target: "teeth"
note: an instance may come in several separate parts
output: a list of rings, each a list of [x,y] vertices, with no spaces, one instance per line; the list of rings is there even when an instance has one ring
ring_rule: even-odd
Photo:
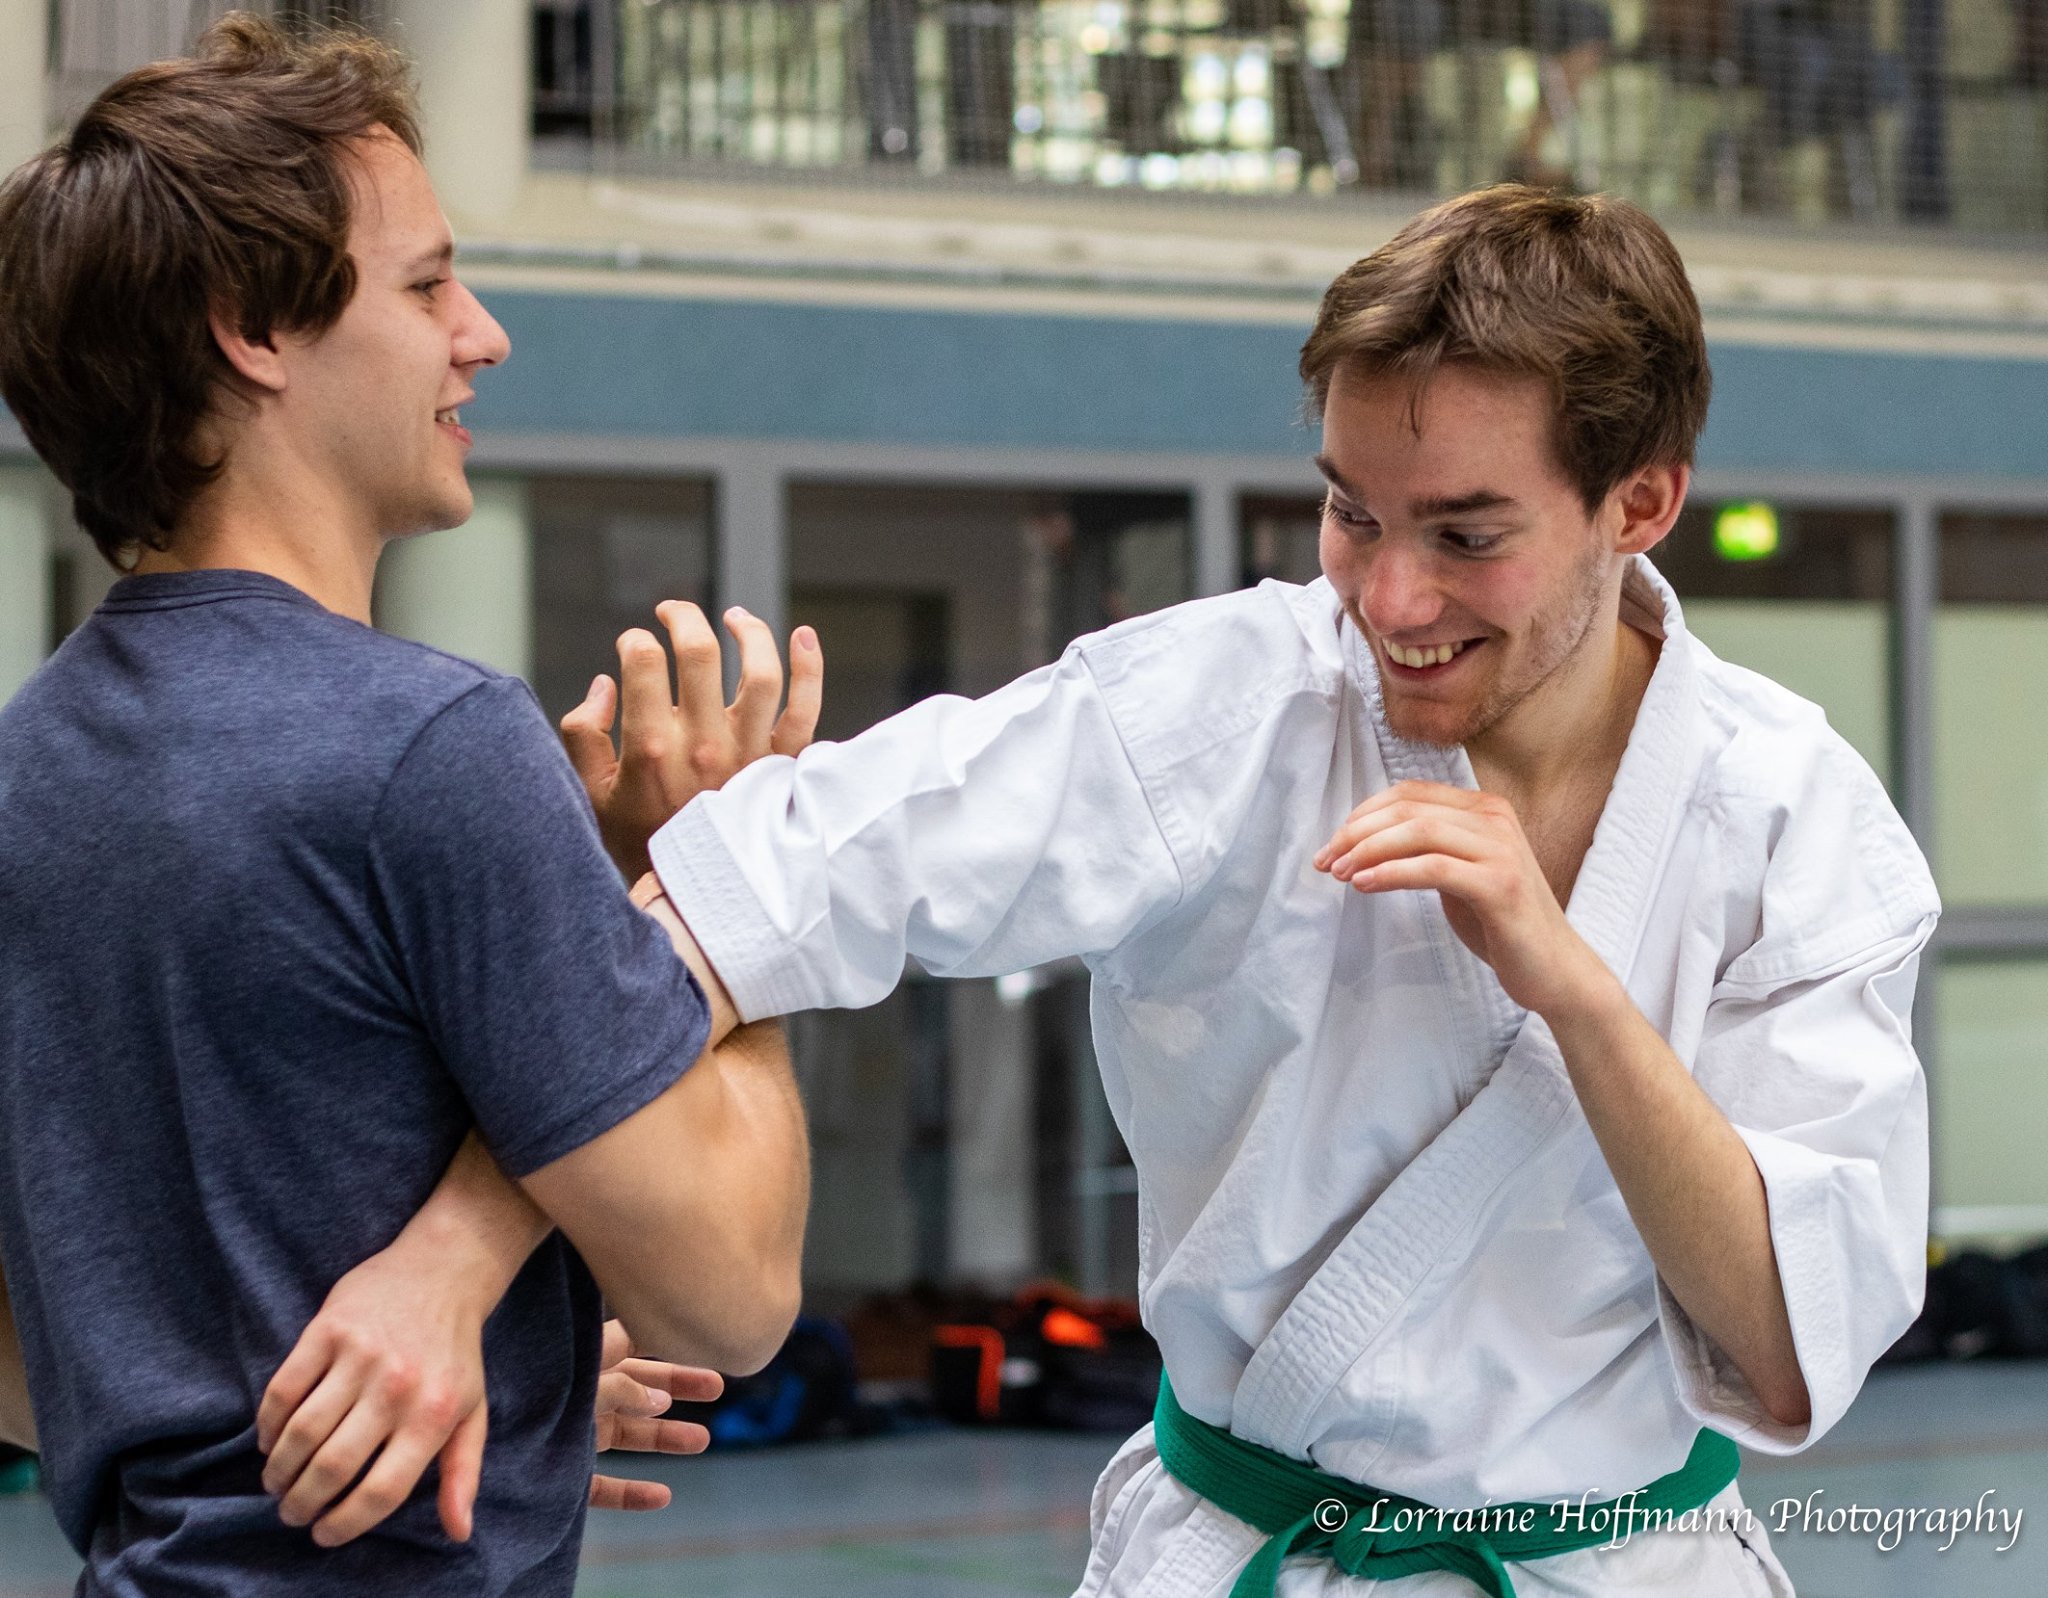
[[[1464,641],[1421,648],[1413,648],[1390,644],[1386,645],[1389,655],[1398,663],[1416,669],[1447,663],[1466,647]]]
[[[435,412],[435,421],[452,425],[460,425],[459,418],[459,409],[451,409]]]

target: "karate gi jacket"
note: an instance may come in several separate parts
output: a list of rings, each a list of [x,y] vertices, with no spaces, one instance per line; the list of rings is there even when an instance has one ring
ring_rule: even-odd
[[[1338,1475],[1444,1507],[1623,1493],[1677,1467],[1702,1424],[1767,1453],[1794,1453],[1830,1429],[1922,1302],[1928,1195],[1926,1098],[1909,1026],[1918,962],[1940,908],[1925,862],[1874,773],[1807,701],[1714,655],[1687,631],[1675,595],[1647,559],[1632,559],[1622,612],[1663,646],[1566,913],[1746,1142],[1767,1185],[1771,1231],[1813,1418],[1802,1428],[1777,1424],[1664,1288],[1584,1118],[1549,1028],[1513,1004],[1426,891],[1363,895],[1312,869],[1311,858],[1358,802],[1402,778],[1476,785],[1464,751],[1403,741],[1388,730],[1373,658],[1327,583],[1276,584],[1193,602],[1076,641],[1060,660],[978,701],[930,698],[850,741],[759,762],[680,812],[651,845],[664,886],[747,1018],[878,1002],[913,958],[938,976],[990,976],[1079,955],[1092,973],[1091,1023],[1107,1097],[1138,1173],[1142,1311],[1188,1412]],[[1200,1594],[1258,1541],[1151,1470],[1139,1527],[1123,1502],[1150,1456],[1141,1433],[1098,1488],[1092,1587],[1137,1591],[1116,1545],[1145,1544],[1146,1593]]]

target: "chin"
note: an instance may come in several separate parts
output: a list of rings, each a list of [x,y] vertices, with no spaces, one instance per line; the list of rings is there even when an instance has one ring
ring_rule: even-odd
[[[447,493],[440,496],[431,504],[422,508],[418,521],[420,531],[425,532],[449,530],[460,526],[470,520],[474,510],[474,497],[465,484],[459,493]]]
[[[1411,707],[1397,708],[1390,703],[1386,707],[1388,725],[1395,734],[1406,741],[1447,748],[1464,744],[1479,730],[1473,717],[1456,713],[1415,715]]]

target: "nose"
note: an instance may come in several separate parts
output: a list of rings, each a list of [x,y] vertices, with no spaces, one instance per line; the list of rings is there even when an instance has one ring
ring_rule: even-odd
[[[1383,536],[1364,558],[1358,593],[1359,611],[1372,630],[1383,637],[1424,629],[1436,622],[1442,612],[1442,601],[1429,573],[1427,557],[1403,539]]]
[[[510,354],[509,339],[502,327],[460,281],[452,285],[461,301],[453,353],[453,364],[464,368],[501,364]]]

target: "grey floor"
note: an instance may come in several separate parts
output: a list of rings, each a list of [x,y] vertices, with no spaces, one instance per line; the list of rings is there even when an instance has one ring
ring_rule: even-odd
[[[1013,1598],[1069,1594],[1085,1557],[1087,1491],[1116,1440],[1068,1436],[945,1433],[658,1463],[652,1470],[676,1487],[676,1504],[658,1515],[593,1517],[578,1598]],[[2048,1593],[2048,1364],[1922,1368],[1876,1374],[1848,1418],[1814,1449],[1787,1461],[1751,1456],[1741,1477],[1747,1501],[1768,1529],[1803,1598],[2044,1598]],[[0,1598],[64,1598],[78,1567],[39,1498],[0,1499]],[[1983,1508],[2020,1516],[2017,1542],[2008,1531],[1968,1532],[1943,1551],[1948,1534],[1909,1533],[1890,1551],[1869,1531],[1778,1531],[1781,1502],[1817,1509]]]

